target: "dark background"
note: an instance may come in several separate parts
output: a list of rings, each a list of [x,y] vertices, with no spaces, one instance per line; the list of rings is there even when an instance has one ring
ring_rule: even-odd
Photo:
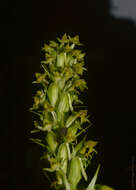
[[[83,93],[83,98],[86,105],[88,105],[89,112],[92,116],[93,128],[89,129],[88,136],[99,141],[98,150],[98,160],[102,165],[98,180],[98,183],[106,184],[112,186],[117,190],[126,189],[131,189],[131,162],[132,156],[136,157],[136,147],[135,134],[134,130],[136,126],[136,92],[135,88],[136,76],[136,55],[135,51],[136,45],[136,26],[133,21],[128,19],[114,18],[110,13],[111,6],[108,0],[82,1],[55,1],[52,0],[48,1],[36,1],[30,2],[20,1],[16,2],[7,0],[1,8],[0,37],[0,56],[1,60],[0,71],[0,86],[1,134],[0,168],[1,185],[1,189],[24,189],[26,188],[34,190],[43,189],[48,189],[48,183],[42,174],[39,167],[39,158],[40,152],[39,148],[28,141],[30,134],[30,130],[33,128],[32,123],[32,116],[27,110],[32,104],[32,95],[34,91],[32,84],[34,77],[34,73],[40,71],[40,50],[43,43],[61,36],[65,33],[74,36],[78,34],[81,42],[85,45],[83,49],[86,53],[86,67],[88,70],[84,76],[88,84],[89,90]]]

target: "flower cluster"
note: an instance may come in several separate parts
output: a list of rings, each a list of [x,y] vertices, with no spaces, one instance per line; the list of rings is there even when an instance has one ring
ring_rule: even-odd
[[[57,38],[57,42],[52,40],[48,45],[44,44],[43,50],[45,54],[45,58],[41,62],[41,66],[43,70],[43,73],[36,73],[36,79],[33,83],[39,84],[40,89],[36,93],[34,97],[34,101],[33,105],[29,110],[34,113],[39,117],[34,122],[35,129],[30,132],[34,133],[41,132],[45,135],[45,142],[41,139],[37,139],[31,138],[32,141],[38,144],[44,148],[43,156],[40,158],[47,160],[49,164],[49,167],[43,168],[43,171],[47,172],[55,172],[56,178],[51,185],[56,189],[77,190],[80,181],[82,176],[86,182],[88,178],[86,173],[86,169],[91,160],[94,153],[97,153],[95,149],[97,142],[92,140],[86,140],[86,136],[80,141],[78,140],[78,136],[85,132],[87,128],[91,126],[91,123],[89,119],[88,110],[84,109],[80,110],[74,105],[83,104],[83,103],[79,98],[80,91],[82,91],[88,87],[85,80],[81,78],[85,69],[84,66],[84,59],[85,53],[82,52],[79,47],[82,45],[79,41],[79,36],[71,37],[64,34],[62,38],[63,39]],[[89,185],[85,190],[93,190],[95,185],[96,177],[99,169],[99,165],[96,172],[94,177]]]

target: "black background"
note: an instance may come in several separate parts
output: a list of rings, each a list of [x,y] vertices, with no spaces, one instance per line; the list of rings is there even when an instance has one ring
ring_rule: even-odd
[[[102,165],[98,180],[98,183],[106,184],[111,186],[118,190],[125,189],[131,189],[131,162],[132,156],[136,156],[135,140],[136,114],[136,92],[135,88],[136,74],[136,54],[135,50],[136,46],[136,26],[132,20],[128,19],[114,18],[110,13],[111,6],[108,0],[82,1],[56,1],[51,0],[49,1],[28,1],[30,2],[20,1],[16,2],[7,0],[1,8],[0,39],[0,51],[1,55],[0,76],[0,86],[1,134],[0,143],[1,141],[0,165],[1,189],[24,189],[26,188],[34,190],[43,189],[49,189],[47,180],[43,176],[40,171],[39,164],[39,158],[40,152],[39,148],[28,141],[30,134],[30,130],[33,128],[32,123],[32,116],[27,110],[32,104],[32,95],[34,91],[32,84],[34,77],[34,73],[40,71],[40,55],[43,42],[47,42],[61,36],[66,33],[72,36],[79,35],[81,42],[85,45],[83,49],[86,53],[86,67],[88,70],[84,76],[87,82],[89,90],[83,93],[83,98],[84,102],[88,107],[89,112],[92,116],[93,128],[89,129],[88,136],[99,141],[98,150],[98,159]]]

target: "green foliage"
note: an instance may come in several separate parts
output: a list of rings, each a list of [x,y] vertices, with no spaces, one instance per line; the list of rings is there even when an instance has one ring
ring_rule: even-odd
[[[87,190],[95,190],[95,185],[97,178],[100,167],[100,165],[98,165],[98,167],[94,176],[86,189]]]
[[[88,88],[86,82],[82,77],[83,73],[86,69],[84,66],[84,59],[85,53],[80,50],[80,46],[82,45],[79,40],[79,36],[71,37],[65,34],[61,38],[57,38],[57,41],[50,41],[49,44],[44,44],[42,50],[45,56],[41,63],[42,73],[35,73],[36,80],[32,82],[40,87],[33,98],[34,101],[30,111],[36,115],[37,119],[34,120],[34,129],[30,133],[42,133],[45,140],[38,138],[31,138],[29,139],[43,148],[43,155],[40,160],[45,160],[48,162],[48,166],[42,169],[45,172],[54,173],[54,177],[50,186],[56,189],[77,190],[79,188],[79,183],[83,177],[86,182],[88,178],[86,171],[88,165],[92,159],[94,153],[98,153],[95,149],[97,142],[93,140],[86,140],[86,135],[80,142],[77,137],[87,130],[87,128],[91,126],[91,123],[89,119],[88,110],[80,110],[75,106],[83,102],[79,98],[80,92]],[[88,187],[82,189],[91,190],[113,190],[106,186],[95,185],[99,169],[99,165],[94,176]]]

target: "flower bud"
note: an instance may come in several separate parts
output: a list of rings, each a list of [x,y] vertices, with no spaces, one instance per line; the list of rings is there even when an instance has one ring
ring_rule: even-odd
[[[51,83],[48,89],[47,94],[50,102],[53,107],[55,107],[56,101],[57,103],[59,89],[57,84],[54,82],[52,83]]]
[[[46,140],[47,138],[47,142],[52,153],[53,152],[54,153],[55,152],[58,145],[57,140],[56,142],[56,137],[54,133],[50,131],[51,132],[48,132],[47,136]]]

